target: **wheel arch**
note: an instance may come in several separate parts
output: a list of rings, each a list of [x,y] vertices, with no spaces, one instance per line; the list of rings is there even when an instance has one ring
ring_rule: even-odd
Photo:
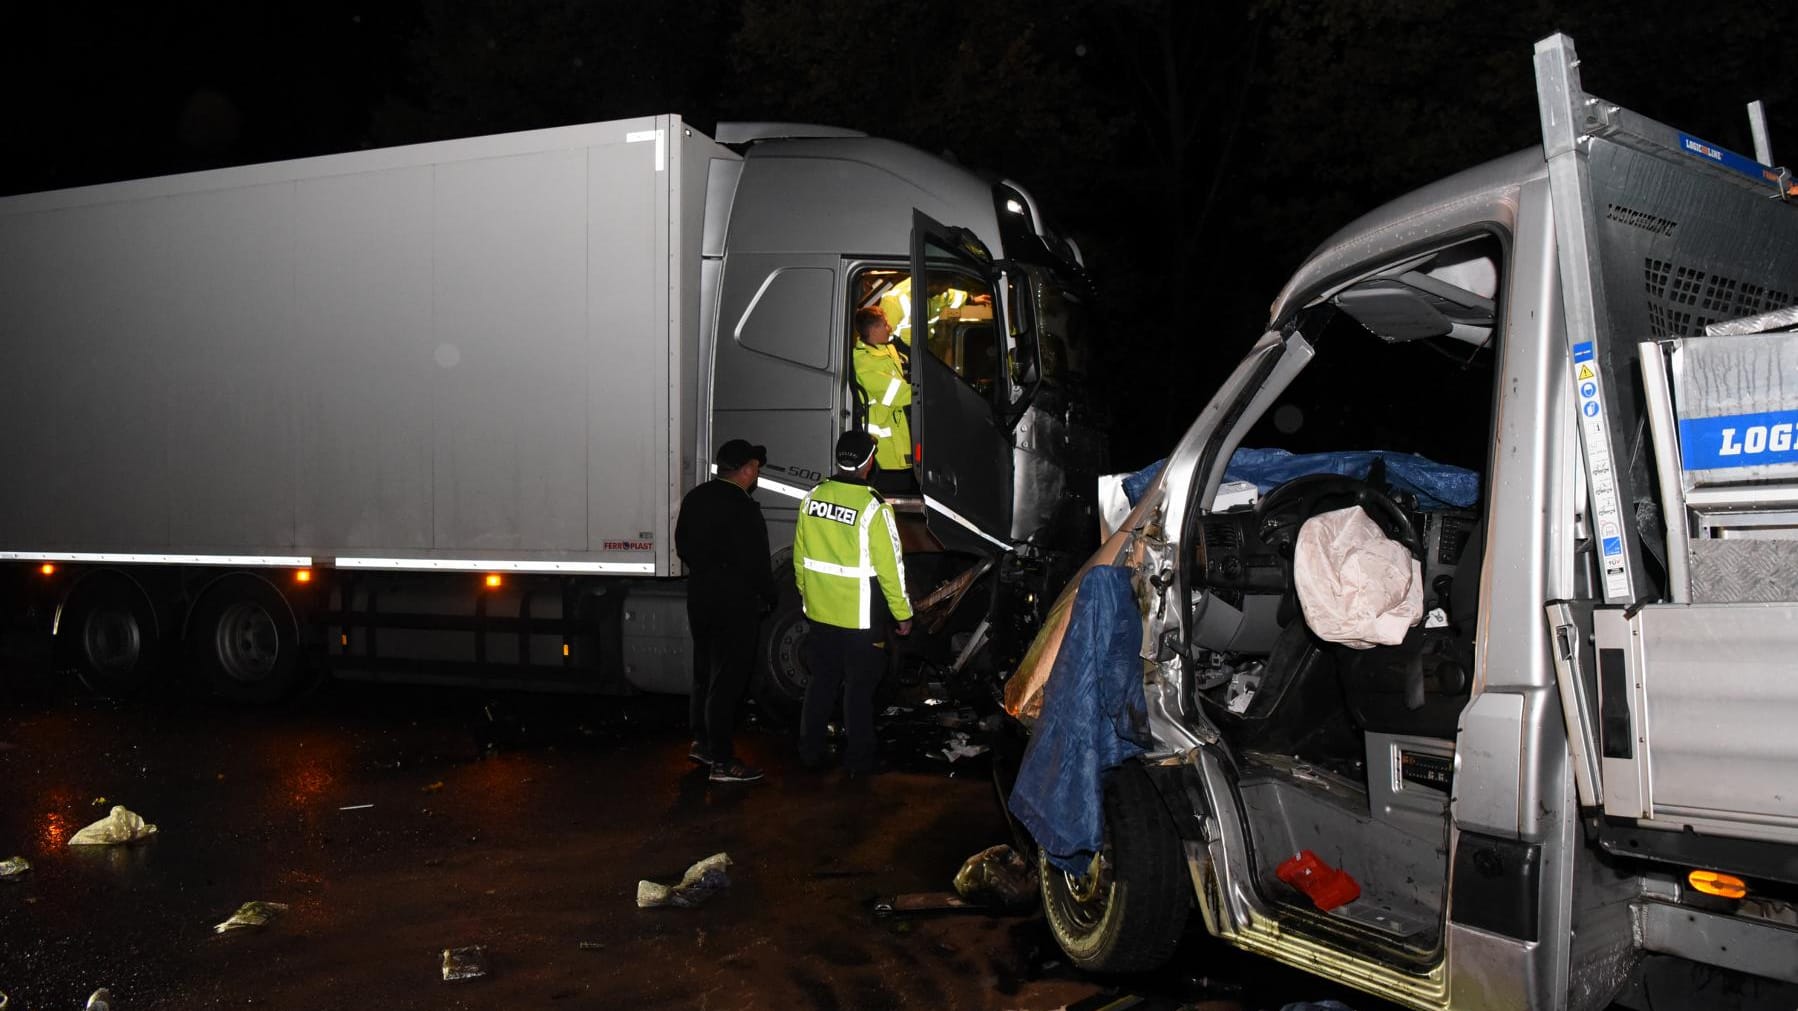
[[[51,626],[51,639],[61,641],[63,620],[69,611],[71,602],[78,600],[78,594],[92,588],[97,583],[115,579],[130,587],[145,605],[150,614],[154,626],[150,631],[160,639],[163,630],[164,616],[154,597],[139,579],[124,569],[116,566],[103,566],[82,569],[76,577],[62,588],[53,611]]]

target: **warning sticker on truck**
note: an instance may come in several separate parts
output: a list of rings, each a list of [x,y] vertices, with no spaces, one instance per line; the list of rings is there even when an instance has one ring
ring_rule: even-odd
[[[1576,387],[1576,398],[1593,512],[1592,521],[1598,537],[1606,598],[1613,601],[1627,599],[1630,589],[1627,556],[1623,537],[1622,517],[1610,455],[1610,442],[1593,342],[1576,342],[1572,348]]]

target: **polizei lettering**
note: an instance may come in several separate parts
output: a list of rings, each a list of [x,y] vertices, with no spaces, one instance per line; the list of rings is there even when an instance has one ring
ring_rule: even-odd
[[[858,510],[849,507],[817,499],[813,499],[806,504],[806,513],[811,516],[852,526],[856,524],[858,516]]]
[[[1724,427],[1721,432],[1721,441],[1718,451],[1719,457],[1730,457],[1746,455],[1758,455],[1769,452],[1782,453],[1791,450],[1793,446],[1794,423],[1781,423],[1770,425],[1752,425],[1740,430],[1740,436],[1736,427]]]

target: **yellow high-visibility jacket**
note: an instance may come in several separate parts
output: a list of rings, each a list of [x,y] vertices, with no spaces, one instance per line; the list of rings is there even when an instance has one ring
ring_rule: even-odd
[[[877,440],[876,461],[883,470],[906,470],[912,466],[912,440],[905,408],[912,403],[913,389],[905,377],[905,357],[894,344],[872,346],[858,341],[854,349],[853,364],[857,380],[867,399],[867,431]]]
[[[857,480],[833,479],[821,483],[802,499],[793,545],[795,575],[806,615],[812,620],[844,628],[867,629],[873,625],[873,597],[876,582],[894,621],[909,620],[913,612],[904,584],[903,558],[893,509],[871,488]]]

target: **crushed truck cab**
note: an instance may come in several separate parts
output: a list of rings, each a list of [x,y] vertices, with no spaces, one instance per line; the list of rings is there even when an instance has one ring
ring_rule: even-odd
[[[1789,176],[1584,93],[1571,39],[1554,35],[1535,49],[1543,145],[1435,182],[1363,217],[1320,246],[1275,299],[1266,328],[1089,564],[1127,570],[1141,611],[1141,727],[1111,713],[1144,754],[1111,770],[1102,793],[1103,843],[1091,854],[1042,853],[1043,901],[1057,939],[1077,963],[1095,969],[1138,969],[1168,957],[1191,913],[1222,940],[1414,1008],[1749,1007],[1790,998],[1798,978],[1798,733],[1798,458],[1790,427],[1798,418],[1798,335],[1790,332],[1798,287],[1798,218]],[[1376,577],[1422,598],[1394,635],[1370,640],[1314,629],[1306,616],[1373,606],[1355,543],[1333,556],[1303,550],[1316,519],[1360,508],[1390,563]],[[1008,685],[1007,708],[1029,722],[1086,645],[1072,586]],[[1471,478],[1474,495],[1438,497],[1402,476],[1425,464]],[[1341,558],[1335,581],[1299,578],[1323,556]]]

